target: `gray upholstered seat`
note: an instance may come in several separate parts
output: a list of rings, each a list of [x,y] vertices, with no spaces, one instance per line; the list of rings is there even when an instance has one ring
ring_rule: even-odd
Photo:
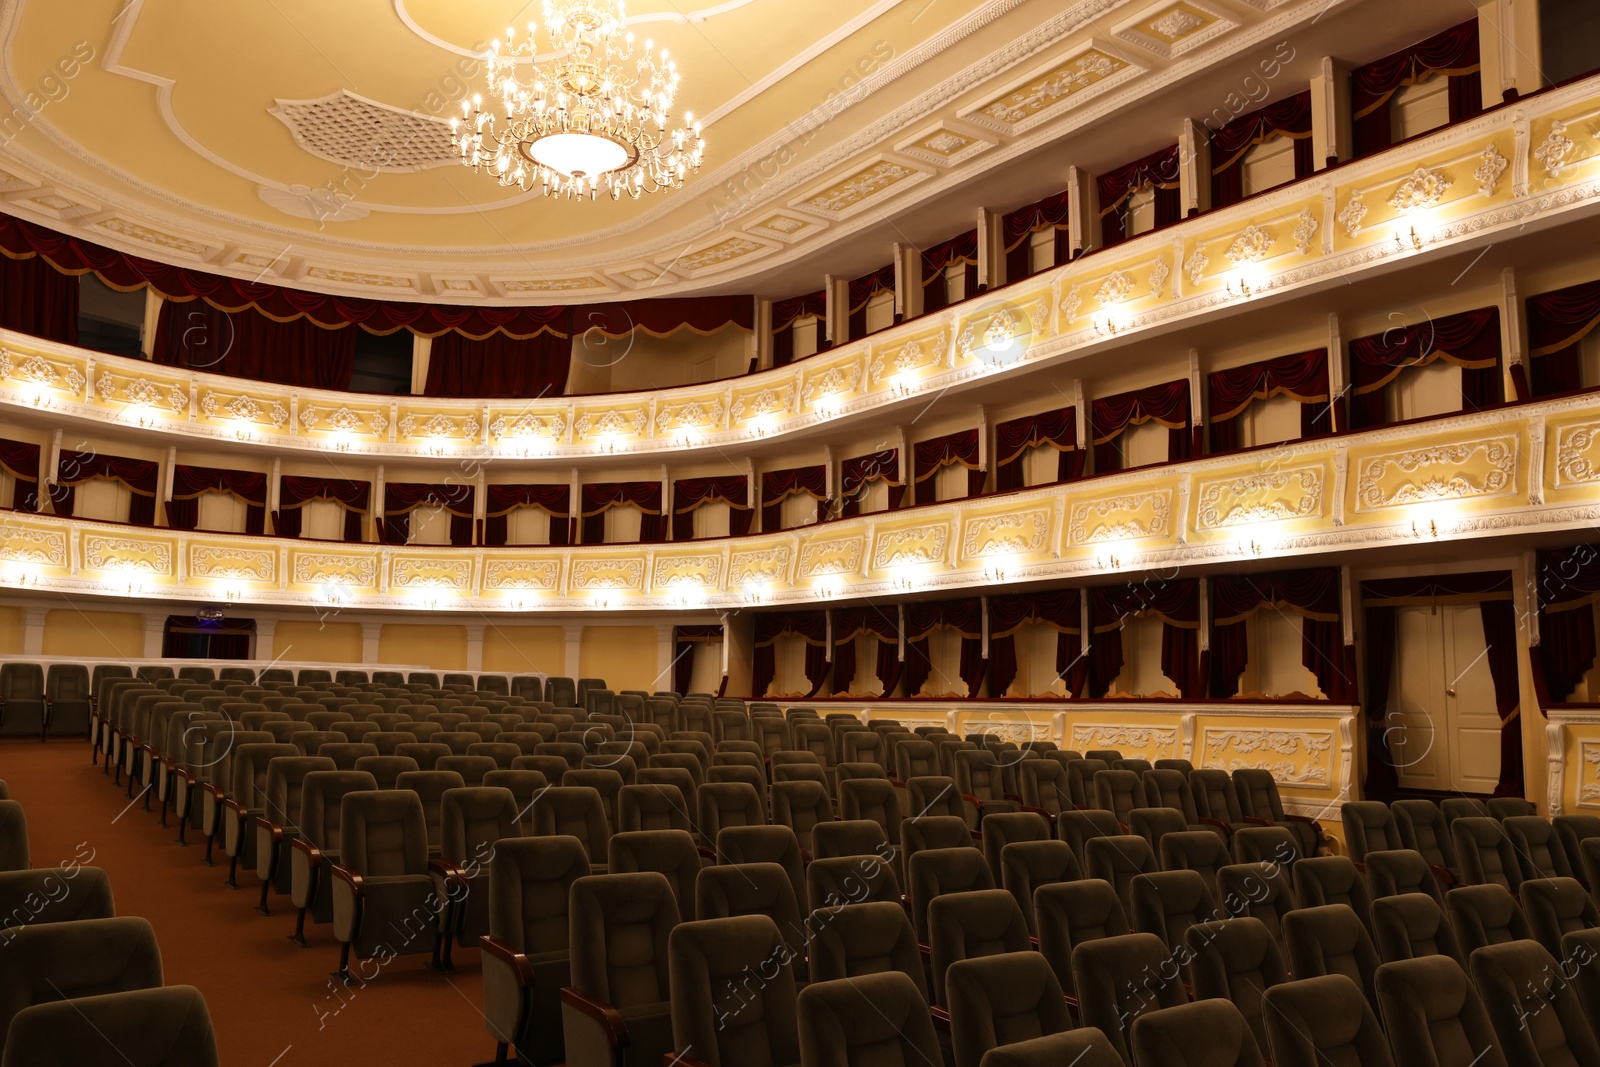
[[[1508,1062],[1536,1067],[1600,1067],[1600,1047],[1580,1001],[1557,958],[1536,942],[1516,941],[1482,947],[1470,955],[1470,973]]]
[[[1129,1031],[1139,1018],[1149,1012],[1186,1003],[1189,998],[1175,972],[1168,966],[1169,954],[1160,939],[1150,934],[1135,933],[1082,942],[1072,950],[1072,967],[1081,1023],[1101,1030],[1126,1061],[1132,1061]]]
[[[898,901],[866,901],[818,908],[812,911],[808,927],[807,949],[810,981],[815,983],[898,970],[912,980],[921,996],[927,997],[926,970],[914,931],[904,909]]]
[[[1288,974],[1278,942],[1260,920],[1244,917],[1197,924],[1188,930],[1185,944],[1190,958],[1189,973],[1196,999],[1223,999],[1232,1003],[1246,1021],[1257,1046],[1267,1048],[1263,994],[1273,987],[1288,980]]]
[[[980,1067],[990,1050],[1067,1031],[1073,1027],[1059,983],[1039,953],[1023,950],[976,957],[952,963],[945,978],[951,1023],[951,1040],[955,1067]]]
[[[163,977],[161,958],[154,931],[149,922],[141,917],[87,919],[25,926],[5,933],[3,950],[4,966],[0,968],[0,1047],[15,1015],[33,1004],[162,986]]]
[[[129,1063],[139,1067],[217,1067],[219,1060],[211,1020],[202,994],[192,986],[169,987],[118,992],[34,1005],[19,1012],[12,1022],[0,1061],[6,1067],[88,1067],[92,1065]]]
[[[31,925],[113,917],[115,913],[110,881],[101,868],[69,864],[61,867],[0,872],[0,930]]]
[[[893,971],[810,984],[799,994],[797,1009],[801,1062],[808,1067],[849,1067],[867,1062],[879,1067],[923,1067],[943,1061],[925,1000],[909,977]]]
[[[1379,968],[1375,979],[1381,1017],[1397,1064],[1432,1064],[1480,1067],[1506,1067],[1507,1061],[1481,1001],[1457,959],[1437,955],[1386,963]]]
[[[1388,1043],[1371,1005],[1354,982],[1340,974],[1309,977],[1275,986],[1265,992],[1265,1021],[1273,1067],[1325,1067],[1329,1064],[1347,1064],[1365,1067],[1395,1067]]]
[[[1445,955],[1460,964],[1463,958],[1450,925],[1437,901],[1425,894],[1408,893],[1374,899],[1372,913],[1374,939],[1380,958],[1387,963],[1434,955]]]
[[[1261,1067],[1263,1060],[1256,1040],[1240,1011],[1229,1001],[1203,999],[1191,1004],[1183,1004],[1141,1014],[1132,1024],[1131,1045],[1136,1063],[1180,1067]]]
[[[664,876],[654,872],[589,876],[573,883],[570,893],[570,943],[571,983],[561,991],[566,1067],[658,1067],[673,1045],[669,996],[668,939],[680,920],[675,897]]]
[[[332,869],[333,932],[340,945],[340,975],[347,975],[349,958],[365,959],[434,951],[438,935],[438,905],[429,868],[429,842],[421,798],[407,789],[349,792],[340,801],[340,857]]]
[[[756,1063],[774,1067],[798,1067],[800,1059],[796,1009],[797,981],[788,967],[769,974],[770,962],[790,947],[775,922],[766,915],[755,914],[682,923],[671,931],[668,949],[673,1043],[682,1054],[711,1067],[740,1067]],[[752,973],[762,974],[760,982],[750,983]]]

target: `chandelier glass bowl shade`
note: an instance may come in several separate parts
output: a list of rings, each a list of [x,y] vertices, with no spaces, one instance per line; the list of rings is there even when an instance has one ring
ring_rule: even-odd
[[[544,32],[552,48],[539,54],[537,25],[530,22],[523,37],[508,29],[503,41],[495,41],[486,58],[487,92],[463,103],[463,116],[452,120],[452,138],[465,164],[494,178],[500,185],[555,196],[596,198],[603,190],[614,199],[678,187],[701,163],[704,145],[699,124],[686,113],[684,126],[671,127],[671,110],[680,79],[674,61],[648,41],[636,63],[633,33],[627,31],[623,0],[544,0]]]

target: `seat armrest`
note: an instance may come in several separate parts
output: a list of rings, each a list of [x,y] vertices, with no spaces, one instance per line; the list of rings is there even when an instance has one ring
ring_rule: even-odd
[[[358,900],[364,899],[365,893],[365,883],[363,878],[357,873],[338,864],[330,864],[331,871],[335,877],[348,884],[354,897]]]
[[[562,987],[560,991],[561,1002],[599,1023],[609,1043],[614,1050],[629,1047],[629,1036],[626,1024],[618,1010],[613,1006],[590,996],[572,987]]]
[[[443,859],[431,858],[428,862],[429,870],[440,877],[445,884],[447,893],[457,887],[465,887],[468,879],[461,867]]]
[[[935,1030],[947,1034],[951,1032],[951,1018],[949,1012],[944,1007],[930,1006],[929,1010],[931,1020]]]
[[[696,845],[697,852],[702,858],[711,860],[715,863],[720,862],[720,858],[714,847],[703,845]]]
[[[675,1052],[664,1053],[663,1067],[710,1067],[703,1061]]]
[[[244,804],[233,798],[226,797],[221,800],[222,807],[232,813],[241,823],[250,815]]]
[[[1455,874],[1449,868],[1434,864],[1429,864],[1429,869],[1433,872],[1436,877],[1448,887],[1453,887],[1457,881]]]
[[[1208,826],[1212,826],[1222,830],[1227,836],[1231,837],[1234,831],[1234,827],[1226,821],[1207,817],[1201,817],[1199,821],[1201,825]]]
[[[256,816],[255,825],[260,829],[267,831],[270,841],[275,845],[283,841],[284,833],[282,828],[265,816]]]
[[[518,987],[524,989],[531,988],[535,982],[533,969],[525,954],[519,952],[506,943],[487,935],[481,935],[479,939],[480,948],[483,952],[504,962],[515,977]]]
[[[1275,825],[1272,820],[1253,816],[1245,816],[1244,821],[1248,825],[1271,826]]]
[[[324,857],[320,850],[306,838],[302,836],[291,839],[290,843],[292,848],[306,855],[311,868],[315,869],[322,864]]]

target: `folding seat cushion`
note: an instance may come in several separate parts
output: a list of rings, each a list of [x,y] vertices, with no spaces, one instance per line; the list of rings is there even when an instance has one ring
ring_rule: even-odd
[[[1443,1067],[1504,1067],[1508,1063],[1483,1004],[1458,961],[1442,955],[1385,963],[1377,972],[1376,983],[1380,1013],[1396,1064],[1439,1064]]]
[[[718,833],[728,826],[761,825],[766,823],[765,803],[755,787],[745,782],[707,782],[696,791],[696,826],[707,844],[714,845]]]
[[[202,993],[190,985],[109,993],[29,1006],[18,1013],[9,1029],[0,1063],[46,1067],[73,1067],[85,1064],[131,1063],[141,1067],[217,1067],[219,1060],[210,1017]]]
[[[1067,994],[1074,994],[1076,989],[1071,963],[1073,951],[1082,943],[1127,934],[1130,928],[1122,903],[1110,883],[1097,879],[1083,879],[1040,886],[1035,892],[1034,907],[1037,921],[1040,952],[1051,966]]]
[[[1109,769],[1095,773],[1093,780],[1094,807],[1111,812],[1122,825],[1126,826],[1128,822],[1128,813],[1136,807],[1143,806],[1143,788],[1137,773],[1130,770]]]
[[[1005,844],[1000,852],[1001,886],[1016,900],[1030,934],[1037,934],[1033,895],[1040,886],[1077,879],[1083,876],[1076,857],[1065,842],[1052,840],[1016,841]]]
[[[812,851],[812,830],[819,823],[832,822],[834,818],[832,803],[824,786],[814,781],[773,782],[770,788],[773,822],[789,828],[795,835],[803,856],[809,857]]]
[[[1074,1028],[1058,981],[1040,954],[1024,950],[964,959],[950,964],[946,977],[954,1067],[979,1067],[992,1049],[1063,1032]]]
[[[1502,884],[1515,895],[1522,880],[1522,868],[1511,840],[1500,822],[1488,817],[1469,816],[1456,818],[1451,824],[1451,835],[1461,866],[1462,881],[1466,884]]]
[[[869,1063],[877,1067],[923,1067],[943,1061],[927,1006],[912,980],[897,970],[811,984],[799,994],[797,1006],[801,1060],[807,1067],[849,1067]]]
[[[7,930],[31,925],[113,917],[115,913],[110,882],[102,868],[83,866],[74,862],[60,867],[0,872],[0,937],[8,936]]]
[[[1367,878],[1370,897],[1375,900],[1383,897],[1415,892],[1423,893],[1435,899],[1443,908],[1443,892],[1436,877],[1421,853],[1407,849],[1368,852],[1366,858]]]
[[[1108,761],[1093,759],[1069,759],[1063,761],[1067,776],[1069,796],[1073,805],[1080,809],[1094,807],[1094,777],[1098,772],[1110,769]]]
[[[13,800],[0,800],[0,872],[28,870],[31,866],[26,814],[22,804]]]
[[[84,736],[88,733],[91,708],[90,674],[82,664],[54,663],[48,668],[45,687],[48,711],[45,727],[46,734],[54,736]]]
[[[773,863],[783,868],[789,880],[797,906],[803,907],[807,900],[804,869],[804,865],[796,837],[788,828],[774,825],[726,827],[718,835],[715,848],[720,863],[739,865],[755,863]]]
[[[45,675],[42,667],[35,663],[9,662],[0,667],[0,736],[43,735],[45,723]]]
[[[1226,865],[1217,872],[1217,899],[1223,910],[1231,917],[1249,916],[1261,920],[1277,940],[1282,941],[1282,924],[1285,916],[1297,907],[1288,870],[1271,863]]]
[[[1027,952],[1030,948],[1029,934],[1021,911],[1014,899],[1003,890],[978,890],[943,894],[929,901],[928,915],[933,1001],[947,1007],[946,976],[949,968],[959,961],[1003,953]]]
[[[1294,865],[1292,881],[1297,901],[1304,908],[1320,907],[1331,904],[1345,904],[1355,912],[1364,926],[1370,927],[1370,895],[1365,881],[1351,860],[1342,856],[1316,856],[1303,859]]]
[[[1396,800],[1391,806],[1391,813],[1402,847],[1419,852],[1445,882],[1452,883],[1458,878],[1459,870],[1454,848],[1442,810],[1433,801],[1418,799]]]
[[[1229,1000],[1244,1018],[1257,1046],[1267,1048],[1263,996],[1268,989],[1289,980],[1279,944],[1264,924],[1252,918],[1236,918],[1197,924],[1187,931],[1185,944],[1190,960],[1188,971],[1196,1000],[1218,999]]]
[[[1182,812],[1169,808],[1135,807],[1128,812],[1128,825],[1130,833],[1144,838],[1159,858],[1160,852],[1160,842],[1167,834],[1188,832]]]
[[[1112,884],[1127,910],[1131,911],[1130,895],[1132,879],[1137,875],[1155,873],[1159,869],[1149,845],[1142,837],[1126,835],[1111,837],[1095,837],[1085,842],[1083,869],[1087,877],[1104,879]]]
[[[798,1067],[800,1059],[795,1006],[797,983],[787,967],[768,978],[765,969],[788,948],[773,919],[759,914],[682,923],[671,932],[668,948],[673,1040],[681,1054],[712,1067],[742,1067],[753,1062],[778,1067]],[[752,984],[749,975],[760,972],[764,979]]]
[[[1073,1030],[998,1047],[987,1053],[981,1061],[980,1067],[1057,1067],[1063,1063],[1078,1067],[1125,1067],[1119,1053],[1100,1030],[1093,1028],[1080,1028]]]
[[[1127,1062],[1133,1062],[1129,1031],[1139,1018],[1149,1012],[1186,1003],[1189,997],[1174,971],[1168,965],[1169,953],[1158,937],[1148,934],[1134,933],[1081,942],[1072,951],[1072,965],[1081,1025],[1099,1028]]]
[[[1469,959],[1478,948],[1529,938],[1529,926],[1519,902],[1502,886],[1494,885],[1456,887],[1445,896],[1446,910],[1462,954]]]
[[[1180,870],[1134,875],[1129,886],[1129,907],[1135,931],[1156,934],[1172,951],[1180,950],[1191,927],[1213,921],[1221,916],[1210,887],[1198,872]]]
[[[876,856],[862,855],[814,859],[805,869],[806,906],[811,910],[869,902],[890,902],[903,909],[901,886],[892,864]]]
[[[300,815],[306,777],[314,772],[336,771],[334,761],[322,757],[300,755],[297,747],[294,755],[278,757],[268,762],[263,807],[254,820],[255,852],[256,873],[262,884],[258,910],[267,913],[268,891],[284,894],[290,892],[292,865],[287,855],[291,840],[301,835],[297,819]]]
[[[882,900],[831,905],[814,909],[807,924],[808,940],[809,980],[815,983],[893,971],[905,974],[914,984],[919,994],[926,999],[927,992],[924,962],[912,927],[903,907],[895,901]]]
[[[1519,871],[1523,879],[1573,877],[1576,872],[1551,821],[1535,815],[1509,816],[1500,822],[1520,864]]]
[[[534,800],[533,820],[536,836],[566,835],[578,838],[583,843],[595,870],[602,870],[608,851],[610,827],[603,800],[598,792],[589,787],[549,787]]]
[[[1451,927],[1437,901],[1425,894],[1413,893],[1380,898],[1373,901],[1372,914],[1374,940],[1380,957],[1386,963],[1432,955],[1448,956],[1459,964],[1463,958]]]
[[[1388,805],[1373,801],[1351,801],[1342,803],[1340,811],[1348,855],[1355,863],[1362,864],[1369,852],[1396,850],[1407,848],[1400,836],[1396,822]]]
[[[153,928],[146,919],[129,917],[86,919],[30,925],[6,931],[3,942],[5,966],[0,968],[0,1047],[16,1015],[34,1004],[160,987],[163,981],[161,958]]]
[[[672,1048],[668,939],[679,918],[676,899],[664,876],[654,872],[590,876],[573,882],[570,899],[571,984],[561,992],[566,1061],[567,1067],[657,1067]]]
[[[993,879],[980,851],[969,848],[936,848],[923,850],[914,854],[908,862],[909,890],[914,928],[921,942],[927,943],[930,937],[929,906],[933,900],[943,894],[995,889]]]
[[[1166,870],[1193,870],[1201,875],[1215,891],[1218,871],[1232,863],[1232,857],[1226,839],[1210,829],[1192,831],[1165,833],[1160,839],[1160,866]]]
[[[1600,1066],[1600,1047],[1576,991],[1569,982],[1557,958],[1536,942],[1518,941],[1483,947],[1470,955],[1470,973],[1508,1062],[1551,1067],[1557,1065]]]
[[[1196,1002],[1144,1013],[1132,1023],[1130,1043],[1136,1063],[1161,1064],[1176,1067],[1261,1067],[1263,1059],[1257,1040],[1236,1006],[1224,1000],[1201,1000]]]
[[[1374,1010],[1359,986],[1344,975],[1329,974],[1278,984],[1264,992],[1265,1022],[1273,1067],[1327,1067],[1331,1064],[1367,1067],[1396,1067],[1387,1042]]]
[[[1580,883],[1571,878],[1530,879],[1522,883],[1522,904],[1525,911],[1531,936],[1553,955],[1561,953],[1561,939],[1566,933],[1600,926],[1600,916],[1591,897]]]
[[[460,775],[466,785],[471,786],[480,785],[485,775],[499,768],[495,760],[487,756],[480,756],[452,753],[452,755],[441,757],[435,764],[435,770],[453,772]]]
[[[338,863],[331,866],[334,934],[341,946],[340,975],[347,975],[350,954],[359,959],[433,951],[438,935],[438,902],[429,868],[429,842],[421,797],[407,789],[348,792],[340,801],[341,850]]]

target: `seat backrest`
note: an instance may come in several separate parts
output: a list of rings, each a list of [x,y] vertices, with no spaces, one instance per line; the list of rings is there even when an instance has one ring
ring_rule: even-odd
[[[763,915],[775,922],[790,951],[786,959],[803,968],[805,933],[799,905],[789,873],[778,863],[758,862],[741,864],[726,864],[703,868],[697,877],[695,891],[697,916],[700,920],[745,915]]]
[[[1066,809],[1071,803],[1065,768],[1062,764],[1050,759],[1030,759],[1022,762],[1018,767],[1020,794],[1024,805],[1042,810],[1054,815]]]
[[[1167,833],[1160,837],[1160,865],[1167,870],[1183,869],[1197,871],[1214,889],[1219,870],[1233,862],[1225,838],[1210,829]]]
[[[1128,1031],[1143,1013],[1187,1003],[1188,997],[1175,971],[1166,965],[1170,955],[1160,939],[1151,934],[1135,933],[1082,942],[1072,950],[1072,966],[1082,1025],[1099,1028],[1128,1063],[1133,1061]]]
[[[1534,815],[1508,816],[1500,822],[1520,864],[1519,872],[1523,878],[1542,878],[1573,877],[1574,869],[1553,824],[1544,818]]]
[[[1537,807],[1530,801],[1520,796],[1497,796],[1489,799],[1486,803],[1487,812],[1490,817],[1503,821],[1516,817],[1537,817]]]
[[[1491,817],[1485,800],[1469,797],[1453,797],[1440,801],[1440,807],[1449,828],[1458,818],[1469,817]]]
[[[1457,867],[1456,855],[1442,811],[1434,801],[1419,799],[1405,799],[1392,802],[1391,812],[1402,847],[1417,851],[1431,864],[1451,870]]]
[[[907,810],[908,818],[931,816],[965,816],[964,808],[959,789],[952,778],[943,776],[918,776],[907,781],[906,786],[910,806]]]
[[[833,807],[825,786],[815,781],[784,781],[773,783],[770,788],[773,822],[788,827],[795,835],[801,849],[807,853],[812,852],[812,830],[817,824],[834,821]]]
[[[955,1067],[979,1067],[987,1053],[994,1048],[1065,1031],[1073,1028],[1056,976],[1038,953],[1024,950],[974,957],[950,963],[946,976],[946,983]]]
[[[1092,809],[1080,811],[1063,811],[1057,819],[1057,835],[1069,843],[1082,865],[1086,862],[1086,845],[1088,841],[1098,837],[1114,837],[1123,835],[1123,830],[1115,816],[1107,811]]]
[[[1445,898],[1447,912],[1461,952],[1468,960],[1477,948],[1529,938],[1529,926],[1519,902],[1502,886],[1492,884],[1476,886],[1461,886],[1451,890]]]
[[[1352,861],[1346,856],[1315,856],[1302,859],[1293,867],[1292,881],[1297,901],[1301,907],[1309,908],[1335,904],[1344,904],[1354,910],[1365,926],[1370,924],[1370,896],[1366,883]]]
[[[891,781],[883,778],[853,778],[840,780],[838,786],[840,818],[847,820],[860,820],[869,819],[880,824],[891,844],[900,844],[902,818],[900,792]],[[840,771],[847,765],[839,764]]]
[[[1437,879],[1421,853],[1407,848],[1368,852],[1365,858],[1369,895],[1374,900],[1403,893],[1420,892],[1433,897],[1442,907],[1443,895]]]
[[[667,879],[678,905],[680,920],[691,921],[697,917],[695,890],[702,863],[692,835],[682,828],[623,832],[613,835],[608,846],[607,869],[611,873],[658,872]]]
[[[1134,875],[1129,886],[1130,909],[1135,930],[1155,934],[1171,949],[1176,950],[1182,946],[1191,927],[1214,920],[1220,915],[1210,887],[1198,872],[1179,870]]]
[[[428,874],[429,841],[421,797],[405,789],[379,790],[346,793],[340,800],[340,864],[367,878]]]
[[[1143,806],[1143,788],[1137,773],[1130,770],[1107,769],[1096,773],[1093,778],[1094,800],[1095,807],[1111,812],[1120,822],[1126,824],[1129,812],[1136,807]]]
[[[499,840],[519,836],[517,799],[508,788],[480,786],[446,790],[441,798],[442,845],[441,858],[464,869],[471,876],[485,867]]]
[[[708,782],[698,788],[696,796],[697,828],[710,844],[714,844],[718,833],[727,826],[761,825],[766,822],[765,804],[754,786],[746,782]]]
[[[1261,1067],[1263,1060],[1258,1041],[1237,1006],[1225,1000],[1203,1000],[1144,1013],[1133,1022],[1130,1034],[1130,1045],[1137,1063],[1172,1065],[1176,1067]]]
[[[219,1062],[216,1041],[205,999],[195,986],[176,985],[159,988],[139,989],[33,1005],[18,1012],[7,1035],[4,1053],[7,1063],[38,1065],[136,1063],[161,1067],[215,1067]]]
[[[1363,1067],[1395,1067],[1386,1037],[1370,1003],[1356,984],[1343,975],[1322,975],[1279,984],[1264,992],[1266,1029],[1275,1067],[1324,1067],[1328,1064],[1359,1064]]]
[[[1522,869],[1512,842],[1500,821],[1486,816],[1461,816],[1450,823],[1451,837],[1460,863],[1462,879],[1465,884],[1502,884],[1515,895],[1522,881]]]
[[[1528,922],[1529,934],[1555,956],[1561,953],[1561,938],[1567,933],[1600,926],[1600,916],[1590,895],[1576,879],[1570,878],[1527,879],[1521,885],[1521,898]]]
[[[1136,875],[1154,873],[1160,869],[1145,838],[1131,835],[1116,836],[1092,838],[1085,842],[1083,870],[1089,878],[1103,878],[1115,887],[1126,908],[1131,912],[1130,893],[1132,880]]]
[[[997,885],[1002,881],[1001,852],[1010,843],[1051,840],[1053,836],[1050,825],[1044,817],[1035,812],[995,812],[985,816],[983,823],[983,851]]]
[[[1189,975],[1196,999],[1220,998],[1231,1002],[1244,1018],[1257,1045],[1264,1049],[1268,1047],[1264,1018],[1263,994],[1269,989],[1288,980],[1288,975],[1279,943],[1266,926],[1253,918],[1244,917],[1196,924],[1187,931],[1185,943],[1190,958]]]
[[[1283,917],[1297,907],[1288,870],[1273,863],[1248,863],[1225,866],[1218,871],[1218,898],[1223,910],[1233,917],[1248,916],[1262,920],[1275,938],[1281,941]]]
[[[489,898],[489,935],[528,955],[568,952],[569,945],[569,896],[573,883],[589,874],[590,866],[581,842],[568,836],[511,838],[498,843],[490,867]]]
[[[1000,851],[1000,884],[1005,891],[1011,893],[1023,915],[1030,934],[1037,934],[1033,903],[1035,891],[1041,886],[1081,878],[1082,872],[1075,855],[1066,843],[1057,839],[1013,841],[1005,844]]]
[[[799,1060],[796,1008],[796,981],[787,967],[769,977],[765,968],[786,949],[778,928],[768,916],[756,914],[681,923],[671,933],[668,945],[673,1039],[676,1049],[691,1050],[694,1058],[710,1067],[741,1067],[746,1064],[794,1064]],[[752,983],[749,976],[760,972],[762,980]]]
[[[1284,810],[1276,781],[1270,771],[1257,768],[1240,768],[1233,771],[1231,776],[1242,815],[1272,822],[1284,822]]]
[[[0,1046],[17,1013],[36,1003],[159,987],[163,981],[162,964],[154,930],[144,918],[122,917],[39,923],[6,930],[4,950],[5,966],[0,968]]]
[[[931,900],[928,906],[929,940],[931,952],[934,1003],[949,1006],[945,984],[948,967],[959,961],[977,957],[1029,951],[1030,943],[1026,923],[1016,901],[1004,890],[993,889],[943,894]]]
[[[1064,760],[1066,770],[1069,794],[1073,803],[1082,809],[1093,806],[1095,798],[1093,788],[1094,777],[1098,772],[1110,769],[1108,761],[1093,759]]]
[[[1408,893],[1375,899],[1372,905],[1372,916],[1374,940],[1380,957],[1385,963],[1431,955],[1445,955],[1461,964],[1463,958],[1451,927],[1439,903],[1426,894]]]
[[[812,829],[813,862],[819,859],[852,856],[877,856],[886,858],[894,854],[881,825],[869,820],[851,820],[816,824]]]
[[[680,920],[676,899],[664,875],[654,872],[590,875],[572,883],[570,901],[570,948],[573,987],[622,1010],[669,1002],[668,937]]]
[[[876,1067],[923,1067],[943,1061],[925,999],[910,978],[896,970],[810,984],[799,995],[797,1007],[801,1061],[807,1067],[851,1067],[869,1063]]]
[[[1401,840],[1388,805],[1373,801],[1350,801],[1342,804],[1340,811],[1349,856],[1354,862],[1363,863],[1368,852],[1402,849],[1406,847]]]
[[[925,969],[920,950],[908,916],[897,900],[877,900],[830,905],[813,909],[808,924],[809,981],[820,982],[898,970],[912,979],[921,995],[927,997]]]
[[[1208,768],[1194,770],[1188,778],[1197,813],[1201,818],[1210,818],[1233,824],[1242,822],[1242,814],[1232,780],[1226,772]]]
[[[1379,968],[1375,979],[1382,1020],[1397,1063],[1471,1064],[1475,1067],[1505,1067],[1507,1061],[1481,1001],[1458,960],[1444,956],[1429,956],[1386,963]]]
[[[1600,1047],[1575,990],[1568,982],[1556,957],[1537,942],[1523,941],[1483,947],[1470,955],[1470,973],[1508,1062],[1520,1064],[1600,1064]]]
[[[588,786],[549,787],[536,797],[533,808],[533,821],[536,835],[571,835],[583,842],[592,862],[598,864],[607,853],[610,826],[603,799],[597,791]]]
[[[927,740],[902,740],[894,749],[894,764],[896,776],[902,783],[914,777],[925,776],[937,776],[939,772],[938,754],[935,745]]]
[[[797,837],[789,828],[779,825],[748,825],[724,828],[717,836],[715,848],[721,862],[736,865],[754,863],[774,863],[783,868],[790,881],[797,905],[803,906],[806,900],[804,865]]]
[[[1125,909],[1111,884],[1101,879],[1081,879],[1042,885],[1034,893],[1034,911],[1036,915],[1040,950],[1066,991],[1071,992],[1075,989],[1071,960],[1076,947],[1085,942],[1127,934],[1130,928]]]
[[[914,928],[920,941],[928,942],[930,937],[929,904],[941,894],[994,889],[994,880],[981,852],[971,848],[935,848],[918,851],[908,862],[908,878]]]
[[[1368,929],[1347,905],[1334,904],[1300,909],[1285,917],[1285,941],[1290,969],[1299,978],[1341,974],[1358,986],[1376,1011],[1376,1003],[1373,977],[1380,961]]]

